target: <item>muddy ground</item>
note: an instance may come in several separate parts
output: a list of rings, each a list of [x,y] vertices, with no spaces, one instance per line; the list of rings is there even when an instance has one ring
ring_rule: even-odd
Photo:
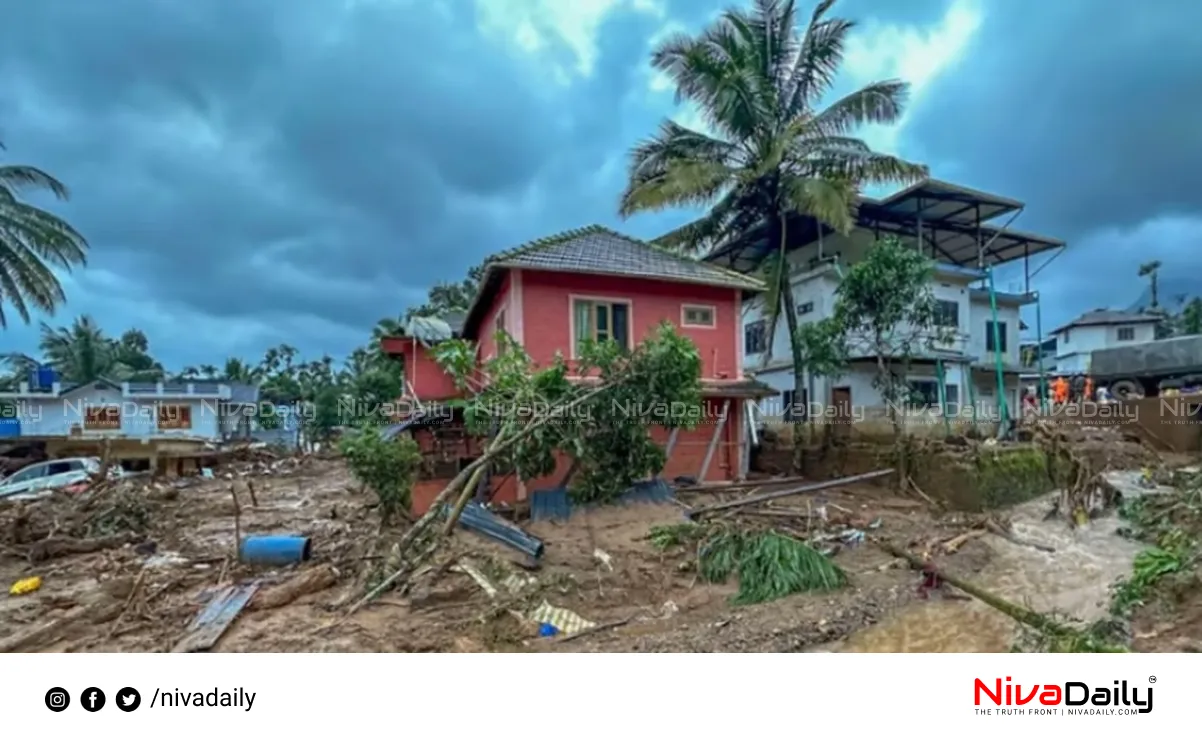
[[[919,600],[919,575],[867,542],[843,546],[833,559],[851,576],[851,586],[828,594],[796,595],[769,604],[733,606],[734,585],[704,585],[687,566],[690,553],[658,550],[646,539],[651,525],[681,522],[682,508],[732,496],[679,492],[680,504],[641,504],[603,508],[576,515],[570,522],[522,524],[547,544],[539,570],[520,567],[515,553],[461,530],[431,564],[436,570],[405,594],[393,591],[347,618],[346,608],[381,571],[402,524],[381,532],[371,496],[357,486],[339,459],[312,459],[233,463],[217,469],[215,478],[173,483],[134,483],[85,509],[86,495],[59,494],[19,510],[11,504],[0,505],[0,585],[39,575],[43,586],[28,595],[0,597],[0,646],[58,619],[79,614],[78,607],[97,586],[133,581],[132,593],[98,618],[93,614],[50,628],[18,651],[171,651],[217,587],[254,579],[265,589],[319,568],[335,571],[334,585],[275,608],[245,610],[211,649],[232,652],[561,651],[652,652],[798,651],[837,641]],[[970,516],[938,512],[917,495],[898,497],[884,481],[824,491],[829,523],[812,526],[834,532],[850,527],[914,551],[935,548],[970,529]],[[232,487],[238,492],[240,533],[302,533],[313,538],[313,559],[299,568],[267,569],[238,565],[231,558],[236,544]],[[51,537],[127,536],[131,524],[146,526],[115,548],[30,562],[30,544]],[[538,624],[522,617],[544,601],[608,628],[572,639],[538,637]],[[991,561],[988,541],[972,538],[950,554],[939,553],[940,567],[969,578]],[[492,598],[459,565],[474,566],[499,592]],[[805,510],[805,498],[793,497],[776,503]],[[516,577],[526,586],[511,592],[503,583]],[[250,503],[249,484],[254,486],[257,505]]]

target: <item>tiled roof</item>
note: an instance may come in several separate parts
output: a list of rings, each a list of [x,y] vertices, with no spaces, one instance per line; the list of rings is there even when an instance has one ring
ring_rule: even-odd
[[[1162,318],[1153,314],[1099,309],[1087,312],[1070,322],[1051,331],[1054,334],[1069,328],[1087,326],[1159,322]]]
[[[543,238],[490,258],[488,266],[534,269],[625,276],[737,288],[761,292],[765,287],[758,279],[710,264],[675,254],[651,244],[616,232],[599,224]]]

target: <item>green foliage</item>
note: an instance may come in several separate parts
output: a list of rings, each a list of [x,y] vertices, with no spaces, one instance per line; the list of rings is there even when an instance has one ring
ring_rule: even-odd
[[[410,438],[402,436],[391,440],[382,439],[378,428],[368,427],[340,439],[339,447],[352,474],[362,483],[373,490],[378,496],[381,523],[388,525],[396,514],[408,510],[411,505],[411,489],[422,461],[418,444]]]
[[[1137,498],[1124,500],[1118,513],[1131,525],[1122,531],[1125,535],[1152,544],[1136,556],[1131,575],[1115,584],[1112,594],[1111,610],[1116,616],[1127,617],[1137,608],[1146,604],[1156,596],[1165,593],[1159,589],[1169,580],[1184,579],[1197,563],[1199,535],[1202,531],[1202,477],[1178,473],[1173,476],[1174,489],[1168,492],[1150,493]]]
[[[1043,616],[1052,621],[1056,628],[1035,629],[1020,623],[1018,634],[1010,652],[1029,653],[1122,653],[1128,651],[1123,645],[1125,639],[1121,625],[1112,620],[1103,620],[1079,629],[1070,625],[1077,622],[1073,618],[1053,612]]]
[[[740,589],[731,601],[736,604],[752,604],[773,601],[795,593],[833,590],[847,585],[847,576],[831,559],[801,540],[773,531],[746,531],[731,525],[718,523],[700,524],[689,523],[652,527],[648,538],[655,547],[664,550],[681,547],[696,547],[696,571],[704,581],[717,584],[727,582],[732,575],[737,575]]]
[[[877,359],[878,373],[874,381],[885,400],[895,404],[907,402],[910,392],[904,373],[895,372],[895,360],[900,359],[904,368],[910,359],[932,349],[935,344],[951,340],[951,331],[937,326],[936,301],[929,284],[933,271],[932,261],[894,236],[876,241],[864,259],[847,269],[837,291],[834,317],[844,333],[848,344]]]
[[[1194,297],[1183,307],[1177,321],[1178,327],[1178,332],[1183,335],[1195,335],[1202,334],[1202,298]]]
[[[427,303],[407,310],[405,314],[406,320],[416,317],[437,317],[442,318],[451,313],[466,313],[477,291],[480,274],[479,269],[474,269],[469,277],[458,283],[439,282],[429,289]]]
[[[162,381],[165,375],[163,367],[149,354],[149,343],[144,333],[136,329],[129,329],[118,338],[109,337],[89,315],[78,316],[69,326],[55,328],[43,322],[39,342],[42,361],[22,354],[11,354],[4,358],[10,369],[8,383],[23,381],[40,362],[54,367],[61,378],[73,382],[89,382],[101,377],[117,382],[125,381],[148,382]]]
[[[23,200],[32,193],[42,192],[60,201],[67,201],[69,189],[51,175],[36,167],[12,164],[0,164],[0,286],[4,287],[1,299],[15,310],[24,323],[31,323],[31,309],[52,314],[67,300],[54,270],[68,270],[86,264],[87,240],[69,224],[41,206]],[[0,327],[6,327],[8,317],[0,303]],[[5,148],[0,141],[0,153]]]
[[[571,494],[578,502],[609,502],[649,472],[660,471],[664,463],[664,450],[651,439],[651,426],[693,427],[703,414],[700,383],[701,359],[694,344],[666,322],[630,352],[612,342],[586,343],[573,364],[558,356],[548,366],[536,367],[524,350],[503,333],[497,334],[497,353],[477,371],[475,348],[461,340],[446,341],[434,349],[434,356],[461,389],[474,393],[463,405],[464,419],[470,433],[516,442],[497,459],[497,469],[527,479],[549,475],[556,470],[556,452],[567,454],[574,460]],[[578,383],[568,378],[572,375],[591,378],[589,383]],[[529,424],[534,418],[546,419],[546,424],[531,428]]]
[[[805,361],[807,371],[819,376],[837,376],[846,368],[847,350],[847,335],[838,317],[829,317],[813,322],[803,323],[798,328],[794,341],[799,348]]]
[[[666,39],[653,51],[652,66],[672,78],[678,97],[696,105],[714,134],[693,130],[667,118],[656,134],[633,149],[628,184],[619,205],[623,216],[673,207],[709,207],[706,216],[656,240],[663,246],[695,252],[741,236],[751,228],[772,223],[789,213],[811,214],[844,233],[852,227],[851,208],[858,190],[867,184],[913,181],[926,175],[926,168],[872,150],[852,134],[862,125],[894,123],[902,116],[908,85],[897,81],[876,82],[834,100],[826,109],[819,109],[834,85],[852,22],[824,16],[831,3],[818,6],[799,38],[799,20],[794,3],[766,0],[748,10],[728,9],[697,35],[677,34]]]
[[[927,167],[874,151],[854,135],[860,126],[894,123],[902,117],[908,84],[898,81],[875,82],[840,97],[831,97],[853,22],[825,16],[833,3],[820,2],[807,21],[799,17],[794,0],[765,0],[748,9],[727,9],[695,36],[679,33],[666,38],[653,52],[651,65],[674,82],[678,99],[689,101],[700,111],[709,131],[694,130],[667,118],[654,135],[633,147],[627,185],[618,208],[623,216],[675,207],[706,208],[704,216],[654,240],[665,248],[697,256],[726,243],[767,240],[771,257],[765,269],[770,340],[782,314],[788,327],[796,383],[803,379],[807,366],[825,364],[825,355],[812,363],[804,348],[786,262],[790,224],[809,217],[847,235],[854,225],[853,210],[860,191],[867,185],[913,182],[927,175]],[[795,460],[800,461],[803,441],[796,438]]]

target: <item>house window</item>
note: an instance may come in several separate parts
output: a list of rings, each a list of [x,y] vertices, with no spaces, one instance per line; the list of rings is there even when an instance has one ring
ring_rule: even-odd
[[[1070,342],[1070,330],[1066,328],[1063,332],[1064,337],[1063,340],[1066,344]]]
[[[937,300],[935,307],[934,318],[934,326],[942,328],[959,328],[959,302],[948,300]]]
[[[1120,327],[1117,330],[1118,341],[1133,341],[1135,337],[1135,327]]]
[[[766,322],[763,320],[757,320],[746,324],[744,334],[744,351],[746,355],[750,355],[762,353],[767,349]]]
[[[573,328],[574,332],[573,347],[578,356],[581,352],[583,341],[590,340],[600,342],[611,340],[626,348],[630,348],[629,323],[630,303],[621,301],[605,301],[578,299],[573,303]]]
[[[711,306],[701,305],[684,305],[682,308],[682,327],[714,328],[716,323],[715,318],[715,308]]]
[[[187,404],[159,404],[158,409],[158,429],[164,430],[192,429],[192,407]]]
[[[996,323],[998,334],[995,344],[994,325],[996,324],[992,321],[986,321],[985,327],[986,335],[986,350],[989,352],[997,352],[1006,353],[1007,349],[1007,324],[1003,322]],[[997,347],[996,343],[1000,343],[1000,347]]]
[[[915,403],[928,406],[934,406],[940,404],[939,393],[939,385],[937,381],[929,380],[913,380],[908,383],[911,390],[911,398]],[[944,384],[945,403],[958,403],[959,394],[957,385]]]
[[[506,330],[506,310],[502,309],[497,313],[494,323],[494,334],[499,333]]]
[[[811,301],[800,304],[797,309],[798,316],[807,314],[813,312],[814,308],[814,302]]]
[[[88,405],[84,412],[84,428],[90,430],[116,430],[121,428],[121,407],[114,405]]]
[[[796,397],[793,390],[787,390],[782,393],[782,402],[783,420],[786,422],[792,422],[798,420],[804,421],[808,419],[807,390],[803,389]]]

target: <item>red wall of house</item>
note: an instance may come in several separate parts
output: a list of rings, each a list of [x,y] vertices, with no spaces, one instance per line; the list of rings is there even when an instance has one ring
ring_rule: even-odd
[[[723,400],[709,400],[706,418],[693,431],[680,431],[661,477],[670,482],[677,476],[698,477],[721,412]],[[731,400],[727,421],[721,434],[708,470],[702,481],[736,480],[739,470],[743,417],[742,400]],[[522,489],[513,477],[494,476],[490,484],[493,502],[513,504],[537,490],[550,489],[557,486],[570,466],[570,459],[560,454],[556,471],[549,476],[528,480]],[[451,482],[450,478],[419,480],[412,489],[412,509],[415,516],[424,514],[441,491]],[[652,431],[653,438],[665,448],[671,434],[665,429],[657,428]]]
[[[571,301],[574,296],[629,300],[631,304],[631,336],[636,344],[664,320],[681,325],[683,304],[709,305],[715,307],[715,328],[681,328],[680,332],[696,344],[701,355],[703,378],[738,378],[739,352],[741,337],[738,294],[734,289],[659,281],[580,274],[523,270],[521,280],[523,324],[523,346],[537,363],[549,363],[558,350],[571,359]]]
[[[511,275],[506,273],[498,290],[483,316],[478,334],[479,343],[478,352],[478,358],[482,360],[489,358],[496,354],[496,322],[497,316],[502,309],[507,310],[504,330],[512,335],[514,324],[513,312],[511,308],[512,286]]]
[[[453,399],[461,396],[452,379],[433,358],[430,350],[410,338],[386,338],[382,343],[383,350],[388,354],[399,355],[403,357],[405,381],[411,385],[418,398],[423,401]],[[410,392],[407,386],[403,394],[408,396]]]

